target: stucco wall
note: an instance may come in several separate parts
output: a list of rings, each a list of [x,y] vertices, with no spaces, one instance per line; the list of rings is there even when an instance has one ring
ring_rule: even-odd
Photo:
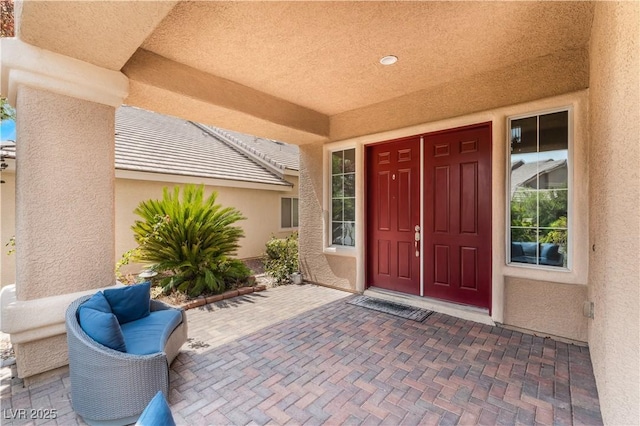
[[[214,190],[218,192],[218,201],[224,205],[237,207],[247,219],[238,223],[245,230],[245,238],[241,239],[241,247],[238,252],[238,258],[259,257],[263,255],[266,242],[273,235],[282,238],[290,234],[293,229],[280,229],[280,197],[296,197],[298,189],[298,176],[286,176],[287,180],[294,184],[294,188],[278,191],[205,186],[207,196]],[[136,246],[131,227],[138,216],[132,212],[141,201],[153,198],[161,198],[163,187],[173,188],[176,183],[146,181],[131,179],[117,178],[115,185],[116,236],[115,243],[115,261],[120,260],[122,254]],[[0,240],[2,247],[1,267],[2,271],[1,282],[3,286],[15,283],[15,255],[7,255],[7,248],[3,246],[15,232],[15,174],[4,172],[3,179],[6,183],[2,185],[2,218]],[[138,273],[143,265],[130,265],[122,268],[122,273]]]
[[[590,169],[591,178],[590,203],[591,211],[590,224],[591,250],[589,278],[589,297],[595,304],[595,318],[590,322],[588,332],[591,357],[594,368],[603,417],[605,424],[640,424],[640,418],[640,253],[640,113],[640,4],[636,2],[616,3],[596,3],[591,42],[590,79],[591,132]]]
[[[524,329],[534,331],[537,335],[550,336],[558,336],[582,342],[587,342],[587,320],[583,315],[583,303],[587,298],[587,286],[582,285],[562,284],[518,278],[506,277],[504,295],[504,323]]]
[[[114,145],[115,109],[111,107],[22,86],[18,92],[16,108],[19,112],[16,124],[19,141],[17,145],[16,200],[16,267],[18,271],[16,293],[18,300],[27,300],[97,288],[113,285],[114,251]]]
[[[293,188],[282,191],[205,186],[205,196],[211,194],[214,190],[218,193],[217,202],[228,207],[237,207],[248,220],[239,221],[238,225],[244,229],[245,237],[240,241],[241,247],[238,252],[238,258],[248,258],[262,256],[266,243],[272,234],[281,237],[287,236],[293,230],[280,230],[280,199],[284,196],[297,196],[298,184],[298,178],[294,176],[286,176],[287,180],[294,184]],[[169,182],[157,182],[128,179],[116,179],[116,258],[119,259],[122,254],[136,246],[131,227],[139,217],[133,212],[141,201],[153,198],[161,199],[164,187],[173,188],[176,184]],[[140,266],[134,265],[127,268],[123,268],[123,272],[139,272]],[[193,183],[198,183],[195,177]]]
[[[0,185],[0,280],[0,284],[3,286],[15,283],[15,254],[9,255],[8,252],[10,248],[6,246],[11,238],[15,233],[15,176],[14,172],[5,172],[2,173],[2,180],[6,182]],[[12,166],[16,163],[12,160],[8,160]]]
[[[304,145],[300,147],[300,161],[301,165],[300,180],[300,231],[299,235],[301,267],[305,280],[350,290],[356,290],[356,258],[352,256],[344,256],[324,254],[323,199],[323,146],[319,145]]]

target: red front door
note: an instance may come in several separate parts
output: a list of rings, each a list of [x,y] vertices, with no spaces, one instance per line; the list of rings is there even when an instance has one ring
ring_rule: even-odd
[[[420,256],[415,240],[416,226],[420,226],[420,137],[392,141],[367,147],[366,151],[367,163],[367,277],[369,285],[416,295],[420,295]]]
[[[455,302],[486,308],[490,308],[491,296],[491,123],[433,134],[424,135],[424,228],[424,295]]]

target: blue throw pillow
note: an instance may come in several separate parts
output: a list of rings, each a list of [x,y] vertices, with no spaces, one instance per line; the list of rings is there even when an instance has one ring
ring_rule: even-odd
[[[524,252],[520,243],[516,242],[512,242],[511,245],[511,256],[512,258],[524,256]]]
[[[176,424],[166,400],[162,392],[158,390],[158,392],[143,411],[135,425],[136,426],[176,426]]]
[[[119,322],[122,324],[142,318],[149,315],[150,311],[150,281],[145,283],[104,290],[104,294]]]
[[[80,325],[84,332],[88,335],[95,341],[105,346],[118,351],[126,352],[126,347],[124,337],[117,319],[113,313],[107,313],[86,307],[80,310],[79,315]]]
[[[112,313],[112,310],[107,300],[102,292],[98,292],[89,299],[81,304],[79,309],[85,308],[89,308],[94,309],[101,312],[108,313]]]
[[[559,245],[551,243],[545,243],[541,244],[541,257],[543,257],[552,260],[559,259],[560,255],[559,250]]]

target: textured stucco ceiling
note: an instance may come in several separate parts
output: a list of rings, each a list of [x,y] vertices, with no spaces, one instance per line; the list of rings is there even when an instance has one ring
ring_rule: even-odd
[[[20,2],[20,38],[29,43],[110,69],[121,70],[130,78],[130,94],[126,103],[220,126],[300,143],[350,137],[494,107],[587,88],[588,80],[588,47],[593,14],[592,2],[283,2],[47,1]],[[377,62],[388,53],[400,57],[397,64],[385,67]]]
[[[142,47],[167,58],[262,91],[328,115],[355,109],[493,69],[500,68],[559,50],[574,49],[588,44],[592,5],[584,2],[335,2],[188,2],[178,4],[144,43]],[[399,63],[389,67],[381,66],[377,61],[386,54],[398,55]]]
[[[177,1],[36,1],[29,0],[18,3],[19,36],[23,41],[51,51],[75,58],[112,70],[120,70],[125,63],[149,34],[174,6]]]

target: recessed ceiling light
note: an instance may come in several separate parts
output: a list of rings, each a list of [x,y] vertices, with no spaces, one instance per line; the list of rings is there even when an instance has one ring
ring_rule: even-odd
[[[395,64],[398,60],[397,56],[389,55],[381,58],[379,62],[383,65],[390,65]]]

